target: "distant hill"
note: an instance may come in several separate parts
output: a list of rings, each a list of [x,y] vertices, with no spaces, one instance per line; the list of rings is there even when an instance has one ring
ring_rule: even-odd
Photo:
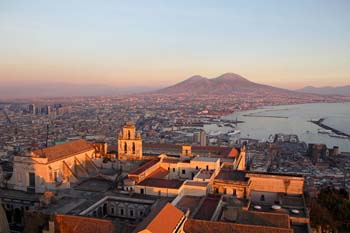
[[[197,75],[191,77],[181,82],[169,87],[157,91],[154,93],[161,94],[185,94],[187,93],[197,95],[222,95],[239,94],[245,92],[254,92],[258,94],[262,94],[266,93],[280,95],[289,95],[296,92],[284,89],[256,83],[252,82],[245,78],[237,74],[231,73],[226,73],[218,77],[210,79]]]
[[[137,86],[128,88],[118,87],[106,85],[84,84],[53,83],[33,83],[27,84],[6,84],[0,85],[0,99],[23,98],[34,98],[57,97],[71,97],[104,96],[111,96],[138,93],[146,91],[151,91],[155,89],[153,88]]]
[[[348,86],[329,87],[331,86],[323,87],[318,87],[308,86],[301,89],[297,90],[299,92],[316,94],[327,95],[337,95],[350,96],[350,85],[346,85]]]

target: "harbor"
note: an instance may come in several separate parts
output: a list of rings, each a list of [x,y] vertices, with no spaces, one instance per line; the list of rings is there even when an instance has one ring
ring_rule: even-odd
[[[350,135],[343,132],[327,125],[323,123],[325,119],[326,118],[321,118],[317,120],[311,120],[309,121],[324,129],[328,131],[334,132],[332,133],[334,134],[330,134],[330,136],[335,137],[344,138],[350,138]]]

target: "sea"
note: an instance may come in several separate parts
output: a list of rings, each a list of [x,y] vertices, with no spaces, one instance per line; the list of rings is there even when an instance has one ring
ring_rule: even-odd
[[[334,146],[338,146],[340,152],[350,152],[350,139],[337,138],[332,137],[328,134],[320,134],[318,131],[322,128],[309,121],[324,118],[323,124],[324,124],[350,135],[350,103],[316,103],[292,105],[269,106],[253,110],[237,112],[223,117],[225,119],[244,121],[244,123],[239,123],[237,129],[241,131],[240,138],[252,138],[262,140],[268,140],[269,136],[277,133],[292,134],[297,134],[300,140],[309,143],[321,143],[326,144],[330,149]],[[214,130],[226,131],[233,130],[229,127],[219,127],[216,125],[210,125],[205,129],[209,131]]]

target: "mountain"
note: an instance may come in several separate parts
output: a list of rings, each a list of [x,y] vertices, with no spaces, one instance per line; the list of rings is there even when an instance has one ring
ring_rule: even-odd
[[[161,94],[182,94],[205,95],[224,95],[237,94],[245,92],[255,92],[261,94],[265,93],[276,94],[280,95],[283,94],[290,94],[294,92],[288,90],[260,84],[252,82],[245,78],[237,74],[233,73],[226,73],[218,77],[210,79],[197,75],[189,78],[181,82],[169,87],[157,91],[154,93]]]
[[[331,86],[323,87],[319,87],[307,86],[301,89],[295,91],[306,93],[318,94],[325,95],[337,95],[350,96],[350,85],[346,85],[348,86],[329,87]]]

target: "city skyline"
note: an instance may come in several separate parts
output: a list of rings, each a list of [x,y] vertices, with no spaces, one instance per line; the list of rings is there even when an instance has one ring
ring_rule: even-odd
[[[196,74],[211,78],[227,72],[233,72],[241,75],[254,82],[290,89],[295,89],[307,86],[340,86],[349,84],[350,64],[350,49],[348,45],[350,38],[350,17],[347,13],[350,8],[350,2],[341,0],[330,3],[326,1],[296,1],[285,3],[274,1],[247,3],[242,1],[234,2],[223,1],[216,3],[194,1],[190,3],[186,2],[134,2],[84,1],[48,3],[43,1],[29,2],[14,1],[0,3],[0,81],[3,85],[52,83],[79,84],[97,84],[123,88],[135,86],[140,86],[160,88],[174,84]]]

